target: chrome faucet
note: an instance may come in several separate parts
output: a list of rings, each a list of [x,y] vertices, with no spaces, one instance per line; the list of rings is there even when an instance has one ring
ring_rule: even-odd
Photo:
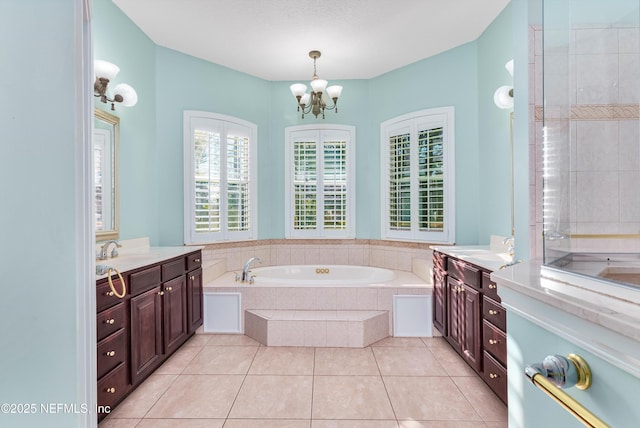
[[[507,245],[507,251],[511,259],[513,260],[515,253],[515,239],[513,236],[509,237],[508,237],[503,240],[503,245]]]
[[[245,282],[249,281],[249,270],[251,263],[255,261],[259,263],[261,263],[261,259],[257,257],[251,257],[245,264],[242,272],[241,281]]]
[[[111,258],[116,257],[118,256],[118,252],[117,248],[119,248],[122,246],[119,242],[118,240],[109,240],[102,245],[99,251],[98,257],[98,260],[105,260],[108,258],[107,253],[109,247],[112,242],[116,246],[112,249],[111,254]]]

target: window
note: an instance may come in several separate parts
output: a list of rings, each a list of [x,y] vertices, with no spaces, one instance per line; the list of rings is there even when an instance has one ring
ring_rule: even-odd
[[[286,180],[287,186],[285,199],[286,211],[286,237],[345,238],[355,237],[354,216],[355,190],[354,188],[355,128],[350,126],[326,125],[307,125],[287,128],[285,133],[286,143]]]
[[[184,170],[185,204],[184,214],[185,240],[186,244],[234,240],[256,239],[256,164],[255,159],[257,126],[237,118],[212,113],[193,111],[184,111]]]
[[[445,243],[453,243],[455,239],[454,184],[454,107],[447,107],[420,111],[402,116],[381,123],[382,193],[382,239],[391,239]]]

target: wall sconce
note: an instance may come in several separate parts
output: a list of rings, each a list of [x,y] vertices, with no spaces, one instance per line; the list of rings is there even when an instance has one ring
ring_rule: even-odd
[[[512,86],[501,86],[495,91],[494,96],[494,102],[498,108],[505,109],[509,109],[513,108],[514,103],[513,96],[514,95]],[[505,67],[511,76],[513,78],[513,60],[511,60],[505,64]]]
[[[138,97],[136,92],[133,87],[125,83],[121,83],[115,86],[113,90],[113,97],[107,96],[107,88],[110,81],[112,81],[120,70],[118,66],[109,62],[101,60],[94,60],[94,71],[96,78],[94,84],[94,96],[99,97],[101,102],[106,103],[111,102],[111,110],[115,110],[114,105],[115,102],[121,103],[124,106],[133,106],[137,103]]]

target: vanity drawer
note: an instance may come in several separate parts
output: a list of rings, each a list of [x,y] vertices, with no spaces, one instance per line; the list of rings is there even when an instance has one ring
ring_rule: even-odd
[[[503,331],[500,330],[492,324],[484,320],[483,323],[483,348],[499,361],[502,365],[506,365],[507,356],[506,335]]]
[[[98,313],[97,318],[97,340],[99,341],[118,330],[126,326],[126,314],[124,301],[120,303],[113,307]]]
[[[490,272],[482,272],[482,286],[484,294],[488,296],[499,303],[502,302],[498,294],[497,287],[496,283],[490,279]]]
[[[107,280],[105,278],[104,282],[97,283],[96,290],[96,306],[97,312],[99,312],[112,306],[113,306],[122,301],[122,299],[117,297],[111,288]],[[115,289],[119,292],[121,292],[123,286],[119,278],[117,276],[112,278],[112,282]]]
[[[506,332],[506,311],[499,303],[485,295],[483,299],[483,318],[493,324],[501,330]]]
[[[104,339],[97,344],[97,378],[99,379],[120,364],[120,363],[125,361],[127,353],[126,340],[127,337],[125,329],[120,329],[119,331]]]
[[[161,266],[155,266],[150,268],[134,273],[129,276],[129,289],[131,295],[135,295],[154,287],[161,283]]]
[[[162,283],[176,278],[184,274],[185,270],[185,261],[183,257],[179,259],[175,260],[162,264]]]
[[[507,403],[507,370],[486,351],[483,354],[483,365],[484,369],[483,374],[483,378],[488,385],[505,404]]]
[[[127,374],[127,367],[126,363],[121,363],[117,367],[97,382],[97,403],[103,409],[111,411],[116,403],[128,392],[129,384]],[[101,419],[109,413],[106,412],[104,413],[99,413],[98,418]]]
[[[477,289],[481,288],[481,271],[474,266],[452,258],[448,258],[447,263],[447,271],[448,275],[452,276],[462,281],[466,284]]]
[[[187,271],[191,271],[200,267],[201,267],[202,262],[202,258],[201,253],[199,250],[198,252],[186,255],[187,263]]]

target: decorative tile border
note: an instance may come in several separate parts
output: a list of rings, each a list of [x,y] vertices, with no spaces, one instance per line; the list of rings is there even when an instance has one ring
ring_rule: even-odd
[[[570,117],[566,116],[566,109],[561,107],[547,108],[547,120],[636,120],[640,119],[640,104],[586,104],[584,105],[571,105]],[[543,106],[535,106],[535,121],[543,121]]]

